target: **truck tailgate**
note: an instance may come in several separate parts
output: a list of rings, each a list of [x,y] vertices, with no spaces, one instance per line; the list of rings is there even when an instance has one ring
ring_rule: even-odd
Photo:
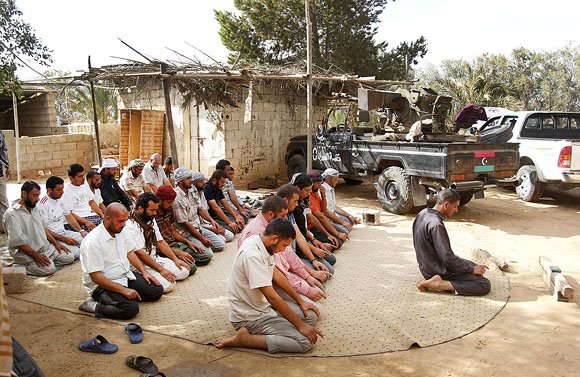
[[[518,144],[471,144],[462,147],[452,146],[449,147],[449,161],[448,172],[450,181],[455,182],[478,180],[485,176],[486,180],[497,180],[511,177],[515,175],[519,166]]]

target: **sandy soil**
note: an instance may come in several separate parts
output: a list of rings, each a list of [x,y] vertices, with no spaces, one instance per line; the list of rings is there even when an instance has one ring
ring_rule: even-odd
[[[123,360],[129,354],[149,355],[168,376],[216,375],[247,376],[299,376],[311,374],[341,376],[504,376],[574,376],[580,366],[580,356],[576,347],[580,339],[580,314],[577,298],[571,303],[556,302],[543,285],[538,256],[545,255],[562,268],[569,282],[578,290],[580,277],[580,259],[576,255],[580,247],[578,217],[580,202],[577,195],[547,193],[557,199],[546,198],[537,203],[523,203],[509,190],[489,189],[484,200],[473,200],[446,224],[455,248],[480,247],[509,261],[512,267],[509,277],[512,289],[510,301],[502,312],[483,328],[460,339],[424,349],[414,348],[407,351],[379,355],[336,358],[293,358],[277,359],[229,350],[220,350],[161,335],[146,333],[143,344],[130,345],[120,326],[10,298],[10,306],[15,337],[29,350],[47,376],[138,376],[139,372],[124,366]],[[365,208],[379,209],[373,187],[367,186],[352,186],[340,185],[338,191],[340,200],[353,212],[359,213]],[[77,350],[78,342],[100,333],[119,345],[119,352],[113,355],[86,354]],[[402,233],[409,234],[414,216],[398,216],[382,212],[382,224]]]

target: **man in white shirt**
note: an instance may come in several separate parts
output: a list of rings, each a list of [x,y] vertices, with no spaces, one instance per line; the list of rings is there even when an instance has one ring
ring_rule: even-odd
[[[120,187],[124,190],[133,203],[135,203],[136,199],[142,192],[146,191],[150,191],[149,186],[145,184],[145,180],[142,174],[145,165],[143,161],[139,159],[135,159],[130,162],[128,168],[123,174],[120,179],[119,183]]]
[[[162,166],[161,167],[162,158],[160,154],[156,153],[151,156],[149,160],[145,165],[142,174],[145,182],[149,187],[151,192],[155,193],[157,190],[157,188],[163,185],[170,185]]]
[[[153,193],[145,192],[138,196],[135,205],[135,209],[132,213],[125,229],[131,250],[134,251],[145,266],[146,270],[160,282],[164,289],[165,293],[172,291],[176,281],[184,280],[189,276],[190,268],[188,264],[178,258],[163,238],[156,222],[155,218],[159,204],[159,200]],[[157,249],[165,255],[165,258],[157,254]]]
[[[46,229],[54,238],[58,242],[64,247],[73,253],[75,260],[79,258],[80,249],[79,248],[83,238],[87,233],[78,223],[62,198],[64,189],[64,180],[56,176],[52,176],[47,179],[46,183],[47,195],[41,198],[39,202],[35,207],[35,211],[38,211],[43,219]],[[65,219],[75,231],[65,230]]]
[[[73,254],[55,241],[51,234],[45,231],[43,221],[39,213],[33,210],[40,198],[40,187],[36,182],[28,181],[21,186],[21,199],[8,208],[3,217],[3,224],[8,236],[8,245],[10,253],[16,263],[25,267],[28,274],[36,276],[47,276],[56,273],[56,264],[61,265],[71,264],[74,260]]]
[[[215,345],[219,348],[228,347],[237,347],[262,349],[272,353],[281,352],[306,352],[312,348],[321,332],[313,326],[302,321],[272,287],[274,268],[273,254],[281,252],[290,245],[296,234],[293,226],[288,220],[279,218],[270,221],[262,235],[255,235],[248,238],[244,241],[235,258],[233,270],[228,281],[228,293],[230,305],[230,313],[229,318],[237,332],[233,337],[218,340]],[[318,309],[313,305],[307,302],[301,302],[300,307],[307,318],[309,309],[319,315]]]
[[[326,191],[326,209],[322,209],[325,216],[329,218],[331,223],[337,231],[348,234],[352,229],[353,225],[361,223],[359,218],[353,216],[339,207],[336,201],[334,189],[338,183],[340,174],[336,169],[328,168],[321,174],[324,181],[322,185]]]
[[[101,174],[97,171],[89,170],[86,175],[86,183],[91,191],[94,195],[94,200],[101,212],[104,213],[106,208],[103,203],[104,201],[102,197],[100,189],[101,181]]]
[[[156,301],[163,295],[163,288],[155,278],[146,270],[136,254],[130,250],[126,234],[123,230],[129,217],[128,211],[121,203],[111,203],[106,209],[104,221],[85,237],[81,245],[81,253],[82,281],[90,296],[78,309],[94,313],[97,318],[107,318],[127,320],[136,316],[139,311],[138,301]],[[131,271],[131,265],[138,271]]]
[[[80,225],[88,231],[90,231],[100,224],[104,215],[95,200],[95,196],[88,186],[85,182],[85,170],[83,166],[79,164],[71,164],[68,170],[69,183],[65,184],[64,189],[63,200],[74,217]],[[69,225],[64,225],[67,230],[75,231],[75,229]]]

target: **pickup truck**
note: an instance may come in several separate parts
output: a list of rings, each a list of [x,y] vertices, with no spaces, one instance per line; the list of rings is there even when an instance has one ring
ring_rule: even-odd
[[[549,185],[564,189],[570,189],[580,186],[580,113],[545,111],[516,112],[517,120],[513,125],[511,142],[520,144],[520,165],[516,176],[517,180],[516,192],[523,201],[533,201],[539,199],[543,194],[545,187]]]
[[[455,188],[461,196],[461,205],[467,204],[473,197],[482,198],[486,184],[491,184],[514,177],[519,166],[518,145],[509,143],[491,144],[460,142],[455,141],[447,142],[420,141],[416,142],[401,141],[375,140],[371,133],[360,132],[359,127],[350,128],[345,124],[329,128],[323,123],[313,137],[313,169],[323,170],[330,167],[340,171],[347,183],[374,183],[379,201],[384,209],[394,214],[405,214],[417,207],[425,206],[430,198],[441,189],[451,187]],[[290,139],[285,156],[289,177],[298,172],[306,172],[306,136],[297,136]]]

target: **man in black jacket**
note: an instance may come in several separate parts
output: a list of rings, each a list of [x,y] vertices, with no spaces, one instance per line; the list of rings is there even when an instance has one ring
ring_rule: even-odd
[[[100,188],[101,194],[105,207],[112,203],[120,203],[124,205],[129,212],[132,208],[132,204],[129,198],[123,190],[119,186],[115,178],[116,173],[118,169],[118,163],[113,159],[104,159],[101,167],[99,170],[102,178]]]
[[[472,296],[480,296],[488,294],[492,285],[483,275],[488,267],[484,265],[478,265],[472,261],[461,258],[454,254],[451,247],[449,237],[444,222],[444,218],[449,218],[458,211],[460,196],[454,189],[445,189],[438,193],[436,205],[432,208],[423,209],[417,216],[413,224],[413,241],[420,270],[425,279],[417,283],[418,289],[422,291],[429,290],[454,292],[459,295]]]

